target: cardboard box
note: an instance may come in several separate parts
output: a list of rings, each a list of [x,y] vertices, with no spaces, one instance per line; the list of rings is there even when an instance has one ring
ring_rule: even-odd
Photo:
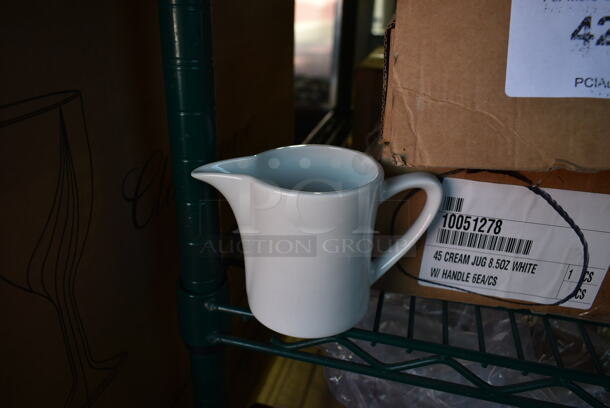
[[[428,170],[440,174],[450,169],[457,172],[450,177],[504,184],[524,185],[512,177],[487,171],[469,172],[460,169],[494,169],[518,171],[542,187],[588,192],[610,194],[610,171],[592,172],[610,169],[610,142],[606,128],[610,110],[610,100],[565,98],[510,98],[504,93],[510,13],[510,0],[492,2],[469,0],[464,2],[400,0],[397,5],[395,28],[388,30],[387,71],[383,132],[377,151],[389,173],[417,170]],[[514,308],[525,308],[518,305],[477,295],[422,285],[394,267],[378,284],[379,288],[421,296],[486,305],[497,305]],[[572,315],[594,320],[610,321],[610,279],[605,278],[591,308],[586,310],[557,306],[527,306],[539,312]],[[423,203],[424,195],[419,193],[413,196],[400,211],[395,222],[399,232],[412,223]],[[424,247],[425,236],[417,244],[415,257],[404,257],[400,264],[411,274],[419,275]],[[378,227],[382,233],[389,232],[388,226],[397,203],[391,201],[381,206]]]
[[[8,35],[2,36],[0,46],[6,56],[0,65],[2,84],[0,103],[1,208],[0,347],[2,406],[191,407],[189,357],[179,334],[176,289],[179,267],[175,210],[173,200],[157,2],[59,2],[3,2],[0,8],[0,24]],[[214,3],[215,63],[217,94],[217,120],[219,157],[231,157],[291,143],[293,130],[292,83],[292,2],[268,1],[265,7],[224,2]],[[242,381],[243,392],[229,396],[238,407],[257,377],[239,374],[254,366],[250,355],[229,367],[229,374]],[[31,98],[29,102],[7,107],[10,103]],[[243,270],[235,276],[243,281]]]
[[[390,47],[387,64],[388,76],[383,133],[383,139],[395,164],[415,168],[441,167],[503,169],[542,171],[554,168],[563,168],[582,171],[609,169],[610,145],[607,124],[610,113],[610,100],[567,98],[510,98],[504,94],[511,0],[486,1],[480,0],[451,1],[447,0],[399,0],[397,4],[395,29],[390,32]]]

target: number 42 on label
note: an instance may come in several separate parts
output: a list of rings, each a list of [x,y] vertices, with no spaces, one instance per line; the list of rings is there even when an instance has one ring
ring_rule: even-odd
[[[591,33],[592,16],[586,16],[581,22],[579,26],[572,32],[571,36],[571,40],[579,40],[583,41],[583,45],[588,45],[595,37],[595,35]],[[610,45],[610,27],[604,34],[600,35],[594,45],[601,46],[606,46]],[[610,21],[610,16],[604,16],[599,19],[597,25],[602,26]]]

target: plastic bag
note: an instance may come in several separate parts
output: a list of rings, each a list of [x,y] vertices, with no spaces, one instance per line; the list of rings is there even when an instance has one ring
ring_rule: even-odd
[[[504,405],[362,375],[326,367],[325,374],[331,391],[340,402],[350,408],[362,407],[375,408],[414,406],[419,408],[434,407],[499,407]],[[511,329],[511,324],[507,311],[483,308],[482,314],[487,352],[516,358],[516,350]],[[479,349],[474,306],[452,303],[449,309],[449,345],[471,349]],[[442,343],[442,305],[440,301],[418,298],[415,310],[414,339]],[[518,314],[517,324],[525,359],[553,364],[550,347],[545,347],[540,328],[544,329],[539,318]],[[385,294],[383,312],[381,316],[379,330],[384,333],[406,336],[410,296],[395,294]],[[577,342],[580,337],[573,335],[574,331],[569,322],[555,322],[554,332],[559,344],[565,367],[580,368],[589,357],[586,348]],[[519,371],[493,366],[484,367],[479,363],[457,360],[488,384],[497,386],[529,381],[542,377],[531,374],[525,376]],[[430,354],[416,351],[408,353],[402,348],[355,340],[356,344],[377,359],[385,363],[392,363],[430,356]],[[589,406],[569,390],[561,388],[548,388],[519,394],[527,397],[574,406]],[[467,385],[473,385],[451,367],[442,363],[403,371],[412,374]],[[336,343],[325,346],[325,352],[336,358],[361,362],[352,352]],[[367,314],[357,327],[372,330],[377,302],[377,294],[373,294]],[[610,395],[600,387],[580,385],[606,403],[610,403]],[[593,335],[598,349],[608,350],[608,340]],[[601,361],[607,365],[607,358]]]

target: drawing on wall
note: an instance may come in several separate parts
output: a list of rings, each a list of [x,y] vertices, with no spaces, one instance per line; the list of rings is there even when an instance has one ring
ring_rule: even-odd
[[[82,96],[79,90],[68,90],[21,100],[0,107],[0,151],[5,157],[0,161],[8,190],[4,192],[2,203],[5,208],[2,223],[7,245],[2,254],[3,266],[0,272],[0,284],[23,292],[45,302],[54,312],[62,339],[66,362],[71,378],[64,401],[49,401],[47,406],[90,407],[109,386],[127,357],[127,353],[121,352],[100,360],[99,354],[106,353],[92,350],[91,339],[88,335],[76,292],[79,276],[83,270],[81,262],[86,249],[93,215],[94,193],[94,170]],[[57,366],[58,373],[66,369]]]

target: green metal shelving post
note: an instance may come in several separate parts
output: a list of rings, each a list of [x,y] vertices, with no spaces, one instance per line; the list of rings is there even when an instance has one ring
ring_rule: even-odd
[[[217,205],[214,192],[206,184],[196,181],[189,174],[194,168],[214,160],[215,154],[215,128],[214,87],[212,61],[211,9],[209,0],[159,0],[160,26],[166,87],[167,113],[170,134],[174,184],[176,191],[176,205],[180,240],[181,274],[177,292],[182,336],[190,352],[195,403],[197,407],[224,407],[223,347],[210,341],[211,335],[221,331],[224,318],[205,312],[206,302],[227,301],[226,277],[219,258],[201,251],[202,244],[219,236]]]

